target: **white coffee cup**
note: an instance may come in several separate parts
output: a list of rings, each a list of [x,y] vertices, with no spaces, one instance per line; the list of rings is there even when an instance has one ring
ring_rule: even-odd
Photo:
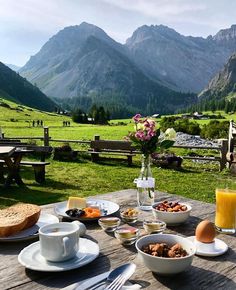
[[[70,222],[72,223],[66,222],[56,223],[44,226],[39,229],[40,253],[46,260],[54,262],[61,262],[73,258],[78,253],[79,247],[80,223],[81,222],[76,221]]]

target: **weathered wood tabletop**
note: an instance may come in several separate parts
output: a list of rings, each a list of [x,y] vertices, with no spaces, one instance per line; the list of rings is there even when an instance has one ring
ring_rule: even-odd
[[[0,243],[0,289],[59,289],[102,273],[130,261],[134,262],[137,266],[137,270],[132,277],[133,281],[141,284],[146,289],[236,289],[236,241],[235,236],[219,235],[218,237],[226,242],[230,248],[224,255],[212,258],[195,256],[192,265],[187,271],[172,277],[162,277],[154,274],[147,269],[138,258],[135,246],[127,247],[123,247],[113,235],[105,233],[96,222],[87,224],[87,237],[98,243],[100,250],[100,256],[90,264],[81,268],[61,273],[38,272],[26,269],[18,263],[17,256],[21,250],[32,242],[4,243]],[[186,223],[175,227],[168,228],[167,232],[186,236],[190,236],[194,235],[196,225],[203,219],[209,219],[213,221],[215,208],[213,204],[209,204],[163,193],[157,193],[157,200],[170,199],[177,199],[183,201],[187,201],[193,206],[191,216]],[[129,206],[136,206],[136,194],[135,190],[125,190],[97,196],[100,199],[106,199],[118,203],[123,208]],[[53,213],[54,204],[43,206],[43,210],[49,213]],[[140,216],[143,218],[148,215],[153,215],[149,212],[145,212]],[[141,228],[143,223],[141,221],[136,225]]]
[[[14,151],[15,151],[15,147],[9,146],[4,146],[0,147],[0,158],[2,158],[6,156],[11,156]]]

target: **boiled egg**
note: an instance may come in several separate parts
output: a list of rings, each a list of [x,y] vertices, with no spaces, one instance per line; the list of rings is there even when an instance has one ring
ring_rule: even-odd
[[[216,234],[214,224],[211,222],[207,220],[202,220],[204,221],[200,222],[196,228],[195,235],[196,240],[197,240],[203,243],[212,243],[214,240]]]

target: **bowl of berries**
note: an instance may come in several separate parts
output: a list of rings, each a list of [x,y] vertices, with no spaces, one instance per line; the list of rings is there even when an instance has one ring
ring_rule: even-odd
[[[165,222],[168,225],[174,225],[172,226],[178,225],[183,223],[187,220],[190,215],[192,208],[189,204],[183,202],[171,201],[165,201],[161,202],[157,202],[152,205],[152,210],[154,217]]]

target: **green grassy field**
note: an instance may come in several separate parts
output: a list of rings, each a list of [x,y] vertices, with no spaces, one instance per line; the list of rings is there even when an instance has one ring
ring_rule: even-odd
[[[69,195],[78,196],[87,196],[109,192],[129,188],[135,188],[133,181],[139,175],[140,167],[140,156],[136,156],[132,167],[127,167],[127,162],[107,160],[97,164],[91,162],[89,156],[79,156],[77,162],[61,162],[50,160],[51,164],[47,167],[46,182],[42,185],[37,184],[34,180],[33,172],[31,168],[22,168],[22,177],[27,187],[21,188],[13,186],[9,189],[4,189],[0,186],[0,208],[20,201],[43,204],[65,200]],[[45,125],[50,126],[50,136],[53,138],[63,139],[86,140],[93,139],[95,135],[99,135],[104,139],[122,139],[129,131],[133,130],[133,126],[130,120],[119,120],[111,121],[112,125],[108,126],[86,125],[82,125],[71,122],[71,127],[62,127],[63,120],[70,120],[68,117],[42,112],[24,107],[20,107],[21,110],[16,110],[17,105],[11,102],[7,102],[11,107],[11,109],[0,106],[0,125],[7,137],[26,136],[43,136],[43,128],[34,128],[28,126],[32,120],[42,119]],[[179,171],[163,169],[152,166],[153,174],[156,179],[156,190],[177,194],[191,198],[210,202],[214,202],[214,192],[216,187],[225,187],[236,188],[235,177],[231,176],[227,170],[220,172],[218,170],[218,164],[200,164],[189,161],[184,161],[183,165],[183,169]],[[120,126],[120,121],[127,124]]]
[[[21,170],[21,174],[26,185],[23,189],[13,185],[11,188],[7,189],[0,188],[1,193],[0,198],[0,203],[1,207],[18,202],[31,202],[39,204],[43,204],[65,200],[69,196],[88,196],[130,188],[135,188],[133,182],[134,178],[138,177],[140,169],[140,163],[138,157],[135,161],[133,167],[127,167],[126,162],[118,161],[101,161],[99,164],[93,163],[88,159],[80,157],[77,162],[60,162],[51,160],[51,164],[47,167],[46,182],[42,185],[37,184],[34,180],[33,172],[31,168],[26,167]],[[229,175],[228,171],[218,172],[217,165],[198,165],[189,161],[184,163],[182,171],[178,171],[167,169],[163,169],[152,166],[153,175],[156,179],[156,190],[167,192],[200,200],[210,202],[214,202],[214,192],[216,187],[225,187],[236,188],[235,178]]]

